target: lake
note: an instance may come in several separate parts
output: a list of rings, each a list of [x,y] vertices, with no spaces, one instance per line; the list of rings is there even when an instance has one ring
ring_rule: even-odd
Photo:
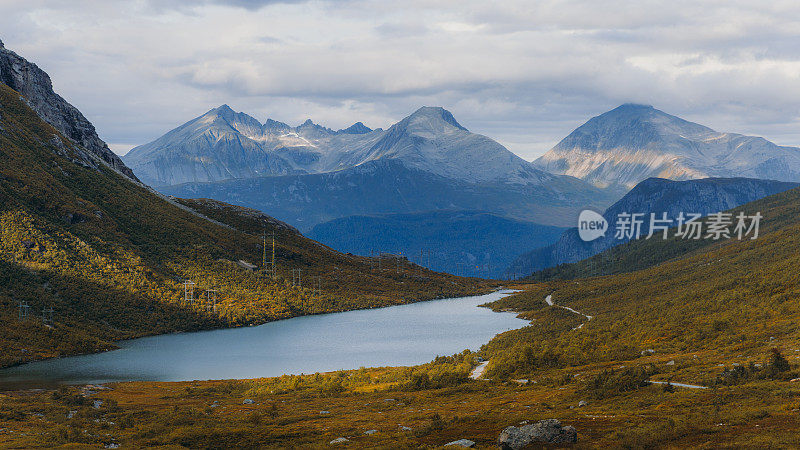
[[[477,306],[498,299],[514,291],[499,291],[487,295],[429,301],[389,307],[295,318],[267,323],[259,326],[154,336],[118,342],[120,349],[109,352],[40,361],[0,370],[0,387],[51,387],[59,383],[77,384],[122,381],[174,381],[253,378],[384,366],[405,366],[425,363],[440,355],[451,355],[467,349],[475,350],[501,332],[522,327],[529,323],[512,313],[498,313]]]

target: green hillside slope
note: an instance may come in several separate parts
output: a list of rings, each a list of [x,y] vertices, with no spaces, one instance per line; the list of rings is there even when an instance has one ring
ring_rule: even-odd
[[[534,371],[542,365],[567,366],[607,361],[634,360],[644,354],[684,354],[703,352],[708,356],[694,365],[707,372],[702,375],[694,374],[696,380],[715,376],[708,363],[744,362],[775,347],[791,354],[792,361],[800,344],[800,273],[797,269],[800,262],[800,190],[795,189],[744,205],[733,211],[760,212],[764,217],[758,239],[711,241],[656,240],[631,242],[611,252],[572,266],[577,270],[569,275],[611,271],[621,273],[611,276],[550,281],[536,285],[525,293],[499,301],[492,306],[523,311],[543,324],[504,334],[487,346],[486,351],[494,355],[490,373],[519,376]],[[571,307],[593,319],[545,304],[548,294],[556,305]],[[583,327],[577,330],[572,329],[582,323]]]
[[[250,324],[301,315],[376,306],[473,293],[490,288],[483,282],[434,273],[402,261],[380,270],[368,259],[341,254],[310,240],[275,220],[236,208],[202,202],[177,203],[127,179],[102,164],[95,170],[76,156],[79,149],[50,126],[43,122],[12,89],[0,84],[0,316],[3,325],[0,340],[0,367],[39,358],[112,348],[115,340],[148,334]],[[271,236],[276,235],[277,278],[273,279],[261,272],[263,232]],[[196,283],[193,303],[184,302],[184,282],[187,278]],[[292,287],[292,269],[299,269],[302,287]],[[28,318],[21,322],[18,317],[20,303],[27,303]],[[241,267],[240,259],[258,266],[256,272]],[[206,289],[217,289],[217,301],[204,295]],[[45,312],[52,308],[53,323],[44,323]],[[191,207],[229,225],[212,222]]]

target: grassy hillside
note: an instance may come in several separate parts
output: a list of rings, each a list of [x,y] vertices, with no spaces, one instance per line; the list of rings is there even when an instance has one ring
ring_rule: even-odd
[[[523,376],[545,364],[561,366],[616,360],[635,360],[638,355],[653,349],[656,354],[708,352],[720,363],[743,362],[774,347],[786,350],[795,358],[795,350],[800,347],[800,275],[797,270],[800,260],[800,190],[794,189],[737,208],[752,213],[759,211],[764,215],[760,237],[755,240],[728,240],[711,244],[707,241],[635,241],[595,260],[575,265],[576,269],[622,272],[618,275],[568,280],[556,280],[536,285],[524,293],[493,303],[493,308],[520,310],[543,324],[501,335],[484,350],[493,357],[489,370],[497,376]],[[548,294],[557,305],[567,306],[593,317],[591,321],[562,309],[547,306],[543,300]],[[572,324],[548,319],[554,314],[565,314],[572,318]],[[713,376],[710,372],[692,376],[699,382]],[[582,329],[573,331],[573,323],[584,323]],[[601,267],[606,256],[611,267]],[[639,266],[649,266],[643,270],[629,271]]]
[[[434,273],[404,262],[379,272],[369,260],[342,254],[302,237],[299,233],[272,219],[217,203],[185,201],[183,205],[170,201],[102,166],[98,171],[78,161],[74,145],[37,117],[14,90],[0,84],[0,304],[0,317],[3,323],[0,338],[0,366],[46,357],[111,348],[114,340],[155,333],[249,324],[301,315],[375,306],[472,293],[490,288],[478,281]],[[277,278],[243,269],[236,261],[243,260],[261,266],[263,232],[276,235]],[[196,283],[194,304],[183,303],[183,282],[187,278]],[[290,269],[300,269],[304,287],[292,287]],[[18,321],[19,302],[30,304],[28,320]],[[216,308],[201,293],[212,288],[219,291]],[[43,322],[43,309],[53,308],[53,324]],[[214,217],[218,222],[207,220],[201,213]],[[312,290],[311,279],[322,289]]]

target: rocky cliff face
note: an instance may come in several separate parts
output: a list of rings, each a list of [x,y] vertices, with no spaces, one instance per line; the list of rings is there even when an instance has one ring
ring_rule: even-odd
[[[4,47],[0,40],[0,82],[10,87],[21,94],[32,109],[46,122],[55,128],[66,137],[85,149],[94,157],[98,158],[116,170],[132,179],[136,180],[135,174],[121,161],[98,136],[94,127],[81,112],[53,91],[50,77],[42,70],[32,63]],[[92,165],[96,164],[89,155],[85,155],[85,164]]]
[[[507,276],[519,275],[525,276],[539,270],[567,263],[577,262],[629,241],[615,238],[615,224],[620,213],[644,213],[646,218],[641,231],[646,235],[648,231],[650,213],[655,213],[659,218],[662,213],[667,213],[667,217],[674,219],[681,213],[706,215],[734,208],[746,203],[797,187],[797,183],[742,178],[720,179],[709,178],[700,180],[674,181],[656,178],[651,178],[640,183],[620,200],[608,208],[603,214],[609,226],[605,236],[590,242],[585,242],[580,239],[577,228],[572,228],[564,232],[555,244],[528,252],[517,258],[506,271]]]

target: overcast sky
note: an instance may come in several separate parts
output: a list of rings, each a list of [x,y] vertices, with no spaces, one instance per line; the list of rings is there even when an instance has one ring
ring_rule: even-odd
[[[80,109],[96,126],[100,135],[119,153],[148,141],[224,102],[263,121],[268,117],[295,125],[308,118],[337,130],[360,120],[371,127],[387,127],[423,105],[446,107],[468,129],[492,137],[526,159],[536,158],[589,118],[626,102],[644,103],[716,129],[760,135],[781,144],[800,146],[800,3],[792,1],[766,3],[721,1],[699,5],[697,1],[648,2],[546,1],[326,1],[210,0],[72,1],[0,0],[0,37],[7,47],[36,63],[52,76],[55,90]]]

